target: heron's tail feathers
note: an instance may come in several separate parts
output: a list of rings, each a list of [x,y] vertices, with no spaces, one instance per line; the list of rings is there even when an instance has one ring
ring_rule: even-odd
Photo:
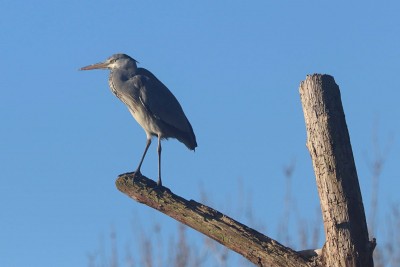
[[[191,125],[189,121],[187,121],[188,125],[187,130],[189,131],[179,131],[179,133],[176,137],[179,141],[186,145],[187,148],[194,151],[197,146],[196,136],[195,135]]]

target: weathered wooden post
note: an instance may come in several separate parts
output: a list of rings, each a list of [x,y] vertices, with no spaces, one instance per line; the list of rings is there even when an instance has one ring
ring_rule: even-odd
[[[350,266],[359,267],[373,267],[372,253],[374,246],[368,239],[368,231],[360,189],[351,144],[341,100],[339,88],[336,84],[332,76],[316,74],[307,76],[300,86],[300,92],[307,132],[307,147],[311,155],[319,194],[326,238],[326,242],[322,251],[321,266],[338,267]]]

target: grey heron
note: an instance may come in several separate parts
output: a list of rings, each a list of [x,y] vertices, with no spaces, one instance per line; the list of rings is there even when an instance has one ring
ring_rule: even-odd
[[[175,138],[187,146],[188,149],[193,150],[197,147],[196,138],[191,125],[184,112],[180,104],[170,90],[149,71],[143,68],[137,68],[137,61],[125,54],[114,54],[103,62],[83,67],[79,70],[110,69],[109,80],[109,86],[114,95],[120,99],[125,104],[132,115],[144,130],[147,137],[146,145],[141,159],[135,173],[135,177],[141,174],[140,170],[153,136],[158,137],[158,145],[157,149],[158,155],[158,180],[157,185],[162,187],[161,172],[161,139]]]

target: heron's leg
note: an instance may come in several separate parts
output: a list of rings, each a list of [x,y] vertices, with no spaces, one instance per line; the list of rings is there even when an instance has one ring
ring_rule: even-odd
[[[161,138],[162,137],[158,136],[158,146],[157,150],[158,154],[158,180],[157,184],[158,186],[162,186],[161,173],[161,153],[162,149],[161,144]]]
[[[140,174],[140,169],[142,165],[144,159],[148,149],[151,143],[151,138],[147,138],[146,145],[145,149],[140,162],[135,172],[135,176],[136,174]]]

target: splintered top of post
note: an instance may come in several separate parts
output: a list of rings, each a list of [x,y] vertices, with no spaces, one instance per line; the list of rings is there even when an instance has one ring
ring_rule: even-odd
[[[300,95],[302,100],[303,110],[308,106],[314,108],[310,109],[317,113],[317,116],[323,113],[327,115],[333,115],[333,117],[344,115],[339,87],[336,83],[333,76],[325,74],[314,74],[310,75],[307,75],[305,80],[301,82],[299,89]],[[303,113],[307,122],[307,116],[313,114],[307,114],[308,112]]]
[[[310,74],[306,75],[306,78],[310,78],[321,77],[334,79],[333,76],[332,76],[328,74],[323,74],[313,73],[315,74]]]
[[[322,84],[322,83],[326,84],[330,84],[332,83],[336,85],[337,86],[336,84],[333,76],[326,74],[309,74],[305,77],[307,78],[303,81],[301,81],[300,88],[300,89],[304,87],[305,84]],[[328,87],[330,87],[329,85]]]

